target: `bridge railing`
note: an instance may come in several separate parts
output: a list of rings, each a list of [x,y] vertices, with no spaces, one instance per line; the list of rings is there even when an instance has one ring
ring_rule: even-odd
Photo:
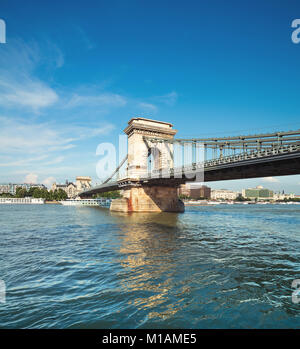
[[[191,150],[189,155],[194,159],[189,162],[197,162],[197,154],[203,150],[203,160],[212,160],[247,153],[250,151],[254,151],[258,152],[267,149],[275,149],[283,146],[296,145],[300,143],[300,130],[295,131],[279,132],[265,134],[247,135],[229,137],[211,138],[171,139],[165,140],[153,137],[144,137],[153,143],[160,143],[173,144],[174,154],[174,159],[180,159],[179,167],[185,164],[181,159],[181,154],[183,154],[188,146]]]

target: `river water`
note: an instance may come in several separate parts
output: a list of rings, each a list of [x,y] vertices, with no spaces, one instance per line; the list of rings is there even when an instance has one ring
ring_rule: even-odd
[[[300,303],[292,302],[292,281],[300,278],[300,205],[220,205],[208,207],[187,207],[185,214],[117,214],[103,208],[89,207],[72,207],[53,205],[0,205],[0,278],[6,284],[6,303],[0,303],[0,328],[300,328]]]

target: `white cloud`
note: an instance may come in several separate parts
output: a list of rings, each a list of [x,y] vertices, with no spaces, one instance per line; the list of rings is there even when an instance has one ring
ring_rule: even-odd
[[[33,184],[37,184],[38,182],[38,175],[33,173],[30,173],[25,176],[24,183]],[[45,185],[47,188],[51,187],[52,183],[56,182],[56,178],[51,176],[46,178],[40,182]]]
[[[30,108],[36,112],[41,108],[47,107],[57,102],[58,100],[58,96],[55,91],[43,83],[39,81],[33,81],[27,78],[20,82],[0,80],[0,106],[9,108],[24,107]]]
[[[48,84],[37,77],[36,70],[40,65],[45,65],[48,67],[56,68],[61,67],[64,63],[64,59],[62,51],[54,44],[50,42],[42,43],[43,53],[42,55],[41,46],[34,42],[25,43],[21,40],[11,40],[9,45],[1,45],[6,47],[0,47],[0,106],[6,108],[17,108],[28,109],[37,113],[43,108],[48,107],[56,103],[59,99],[58,95]]]
[[[263,178],[263,181],[269,183],[279,183],[279,179],[278,178],[270,177],[267,177]]]
[[[20,77],[24,76],[28,76],[34,73],[34,72],[37,67],[42,65],[47,66],[47,69],[56,69],[62,67],[64,63],[64,55],[61,49],[57,45],[57,44],[49,40],[37,42],[33,40],[29,40],[25,41],[21,39],[15,39],[11,38],[9,44],[0,46],[0,69],[7,73],[11,73]]]
[[[65,108],[70,108],[86,106],[91,107],[121,107],[126,106],[127,102],[126,98],[118,94],[108,93],[101,93],[103,94],[93,95],[82,95],[74,94],[70,99],[65,105]]]
[[[64,158],[64,156],[59,156],[55,158],[54,159],[49,161],[43,164],[46,166],[49,165],[58,164],[62,162],[63,162]]]
[[[75,136],[74,141],[95,137],[102,135],[106,135],[110,133],[115,127],[113,124],[105,123],[107,124],[104,124],[100,127],[96,127],[88,126],[90,127],[76,126],[68,126],[68,133]]]
[[[33,163],[34,162],[39,162],[43,160],[49,156],[46,155],[42,155],[36,157],[23,159],[6,162],[2,162],[0,163],[0,167],[18,167],[28,165]]]
[[[10,43],[7,45],[0,45],[0,68],[2,72],[6,75],[11,74],[18,75],[20,79],[24,76],[27,76],[33,72],[36,66],[40,60],[41,56],[39,47],[36,42],[25,43],[24,41],[20,40],[10,40]]]
[[[42,181],[42,185],[43,183],[46,187],[50,188],[55,181],[56,183],[56,181],[55,177],[49,176],[51,177],[48,177]]]
[[[174,106],[176,104],[178,97],[178,96],[177,92],[173,91],[169,93],[161,96],[156,97],[156,99],[165,104],[169,106]]]
[[[45,177],[63,175],[67,177],[75,174],[78,162],[84,170],[92,168],[91,167],[82,165],[81,160],[85,159],[82,148],[87,140],[96,137],[109,134],[114,126],[110,124],[105,124],[101,127],[93,127],[93,125],[86,127],[82,127],[75,125],[51,123],[39,123],[26,120],[14,119],[0,116],[0,169],[5,167],[5,171],[0,171],[1,182],[9,182],[19,178],[18,181],[23,181],[18,175],[31,175],[27,177],[26,182],[34,182],[37,180],[32,175],[33,174]],[[78,153],[70,152],[70,149],[80,144]],[[61,152],[68,152],[64,154]]]
[[[34,123],[29,121],[21,120],[0,116],[0,122],[1,126],[0,131],[0,153],[26,155],[32,153],[41,155],[56,151],[67,150],[75,147],[74,142],[90,138],[109,133],[114,127],[112,124],[105,123],[100,127],[84,127],[73,125],[74,126],[52,123]],[[60,156],[56,161],[61,160]]]
[[[2,127],[0,129],[0,153],[16,153],[23,154],[36,153],[34,154],[48,153],[52,146],[57,148],[68,145],[72,142],[72,139],[63,136],[60,131],[57,131],[52,125],[52,129],[49,123],[33,123],[29,121],[21,120],[0,116],[0,122]]]
[[[26,176],[24,182],[24,183],[35,184],[37,183],[37,178],[39,177],[35,174],[31,173],[27,175]]]
[[[146,103],[141,102],[141,103],[138,104],[138,107],[143,110],[142,111],[155,113],[157,112],[157,108],[154,104]]]

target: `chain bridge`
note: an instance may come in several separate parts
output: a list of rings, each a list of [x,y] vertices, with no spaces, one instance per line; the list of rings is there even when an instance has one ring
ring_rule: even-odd
[[[184,139],[174,138],[177,132],[170,123],[138,117],[130,120],[124,131],[128,138],[128,153],[115,170],[102,184],[90,188],[80,193],[80,197],[89,197],[95,194],[115,190],[121,190],[122,198],[113,200],[110,209],[115,211],[128,212],[184,212],[184,205],[177,195],[179,185],[188,182],[203,182],[300,174],[300,130],[283,132],[227,137],[200,138]]]

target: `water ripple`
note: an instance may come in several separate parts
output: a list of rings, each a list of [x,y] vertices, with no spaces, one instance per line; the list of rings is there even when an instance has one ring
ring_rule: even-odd
[[[300,328],[300,305],[291,302],[292,281],[300,277],[300,206],[244,205],[187,208],[185,214],[116,214],[104,209],[83,207],[66,207],[51,205],[38,206],[1,205],[0,210],[1,237],[0,244],[1,279],[5,281],[7,286],[6,304],[0,303],[0,327],[7,328],[279,328]]]

